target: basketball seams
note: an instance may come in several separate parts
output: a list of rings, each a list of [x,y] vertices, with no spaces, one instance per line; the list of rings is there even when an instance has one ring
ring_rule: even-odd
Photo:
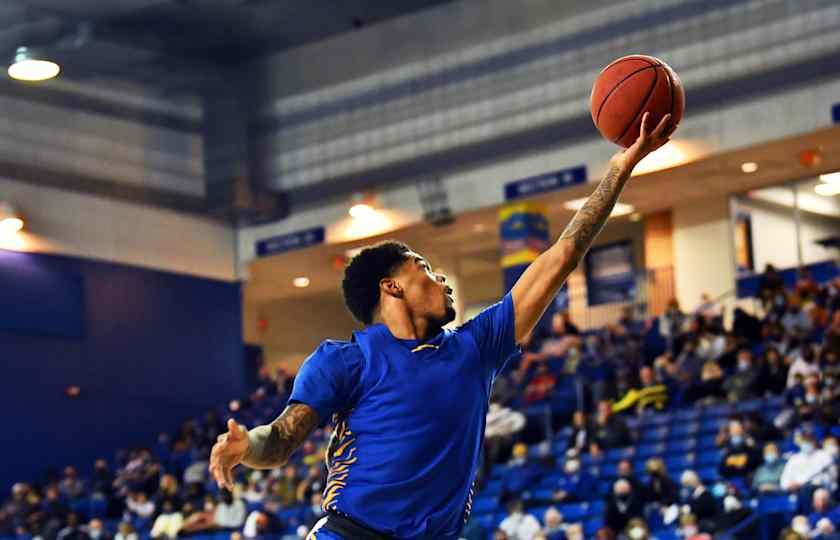
[[[658,83],[659,75],[658,65],[654,67],[656,75],[644,99],[641,103],[637,111],[623,131],[620,136],[613,140],[612,142],[617,143],[622,140],[639,116],[644,110],[647,107],[653,93]]]
[[[596,126],[600,119],[600,115],[604,106],[614,92],[625,82],[634,76],[643,71],[649,69],[655,69],[660,66],[651,65],[645,66],[634,71],[627,75],[617,83],[613,87],[609,92],[603,99],[600,104],[595,119]],[[657,78],[658,80],[658,73]]]

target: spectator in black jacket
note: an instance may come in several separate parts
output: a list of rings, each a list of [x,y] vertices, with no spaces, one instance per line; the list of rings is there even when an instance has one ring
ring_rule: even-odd
[[[679,490],[677,484],[669,477],[663,462],[660,458],[652,458],[647,461],[646,465],[646,469],[650,479],[646,487],[645,492],[647,502],[656,504],[666,508],[677,501]]]
[[[718,468],[719,472],[724,478],[745,477],[752,473],[761,463],[760,449],[754,440],[746,434],[743,424],[739,419],[729,421],[729,428],[728,439],[725,445],[725,451]]]
[[[713,519],[718,513],[718,506],[712,494],[702,484],[699,477],[694,471],[688,470],[683,473],[681,479],[681,483],[683,490],[683,503],[689,506],[691,514],[695,515],[700,522],[709,519]]]
[[[736,369],[735,373],[724,380],[723,387],[729,401],[736,402],[751,399],[758,396],[758,384],[761,373],[761,368],[755,364],[752,354],[748,349],[743,349],[739,351]]]
[[[590,446],[590,453],[594,455],[599,455],[603,452],[610,449],[626,447],[632,443],[629,429],[623,419],[612,414],[612,405],[607,401],[601,401],[598,403],[597,414],[593,421],[590,431],[591,435]]]
[[[608,496],[604,520],[606,526],[616,533],[622,532],[632,518],[639,517],[643,517],[644,505],[642,494],[634,492],[631,483],[624,479],[619,479],[614,483],[611,495]]]

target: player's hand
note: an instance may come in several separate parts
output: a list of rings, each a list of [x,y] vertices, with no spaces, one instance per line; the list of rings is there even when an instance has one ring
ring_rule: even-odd
[[[650,112],[645,112],[642,117],[640,131],[640,135],[632,146],[614,155],[610,162],[613,164],[623,168],[625,170],[630,170],[646,156],[666,144],[676,128],[676,126],[667,127],[672,115],[667,114],[662,118],[657,126],[651,130],[649,124]]]
[[[228,419],[228,432],[220,435],[212,449],[210,459],[209,470],[219,486],[232,491],[234,487],[233,472],[234,467],[242,462],[249,448],[249,441],[245,427],[236,423],[233,419]]]

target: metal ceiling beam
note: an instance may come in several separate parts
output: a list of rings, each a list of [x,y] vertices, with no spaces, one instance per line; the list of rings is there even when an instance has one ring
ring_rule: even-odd
[[[599,137],[587,112],[580,115],[537,128],[496,138],[492,140],[451,148],[438,153],[410,159],[366,171],[342,175],[300,187],[280,191],[287,199],[291,214],[355,192],[369,190],[386,184],[391,187],[438,175],[449,174],[457,170],[508,157],[551,148],[566,142],[592,139]],[[836,77],[840,72],[840,49],[827,54],[793,64],[692,88],[690,92],[690,113],[697,113],[732,104],[760,95],[767,95],[804,84]],[[262,178],[263,185],[271,185],[270,179]],[[826,111],[827,118],[831,111]]]
[[[186,195],[171,191],[151,189],[140,185],[120,183],[105,179],[62,172],[30,164],[24,164],[7,161],[0,161],[0,177],[41,187],[46,187],[99,196],[132,203],[150,206],[209,217],[205,198]]]

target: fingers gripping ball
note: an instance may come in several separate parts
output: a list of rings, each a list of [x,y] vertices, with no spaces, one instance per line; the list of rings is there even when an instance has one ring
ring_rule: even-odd
[[[656,126],[666,114],[671,114],[669,125],[665,129],[665,133],[672,133],[682,118],[685,105],[685,94],[678,75],[664,62],[654,57],[641,55],[631,55],[616,60],[604,68],[595,81],[590,96],[590,106],[592,118],[600,133],[607,139],[626,148],[632,145],[639,136],[642,115],[646,112],[650,112],[649,125]]]

